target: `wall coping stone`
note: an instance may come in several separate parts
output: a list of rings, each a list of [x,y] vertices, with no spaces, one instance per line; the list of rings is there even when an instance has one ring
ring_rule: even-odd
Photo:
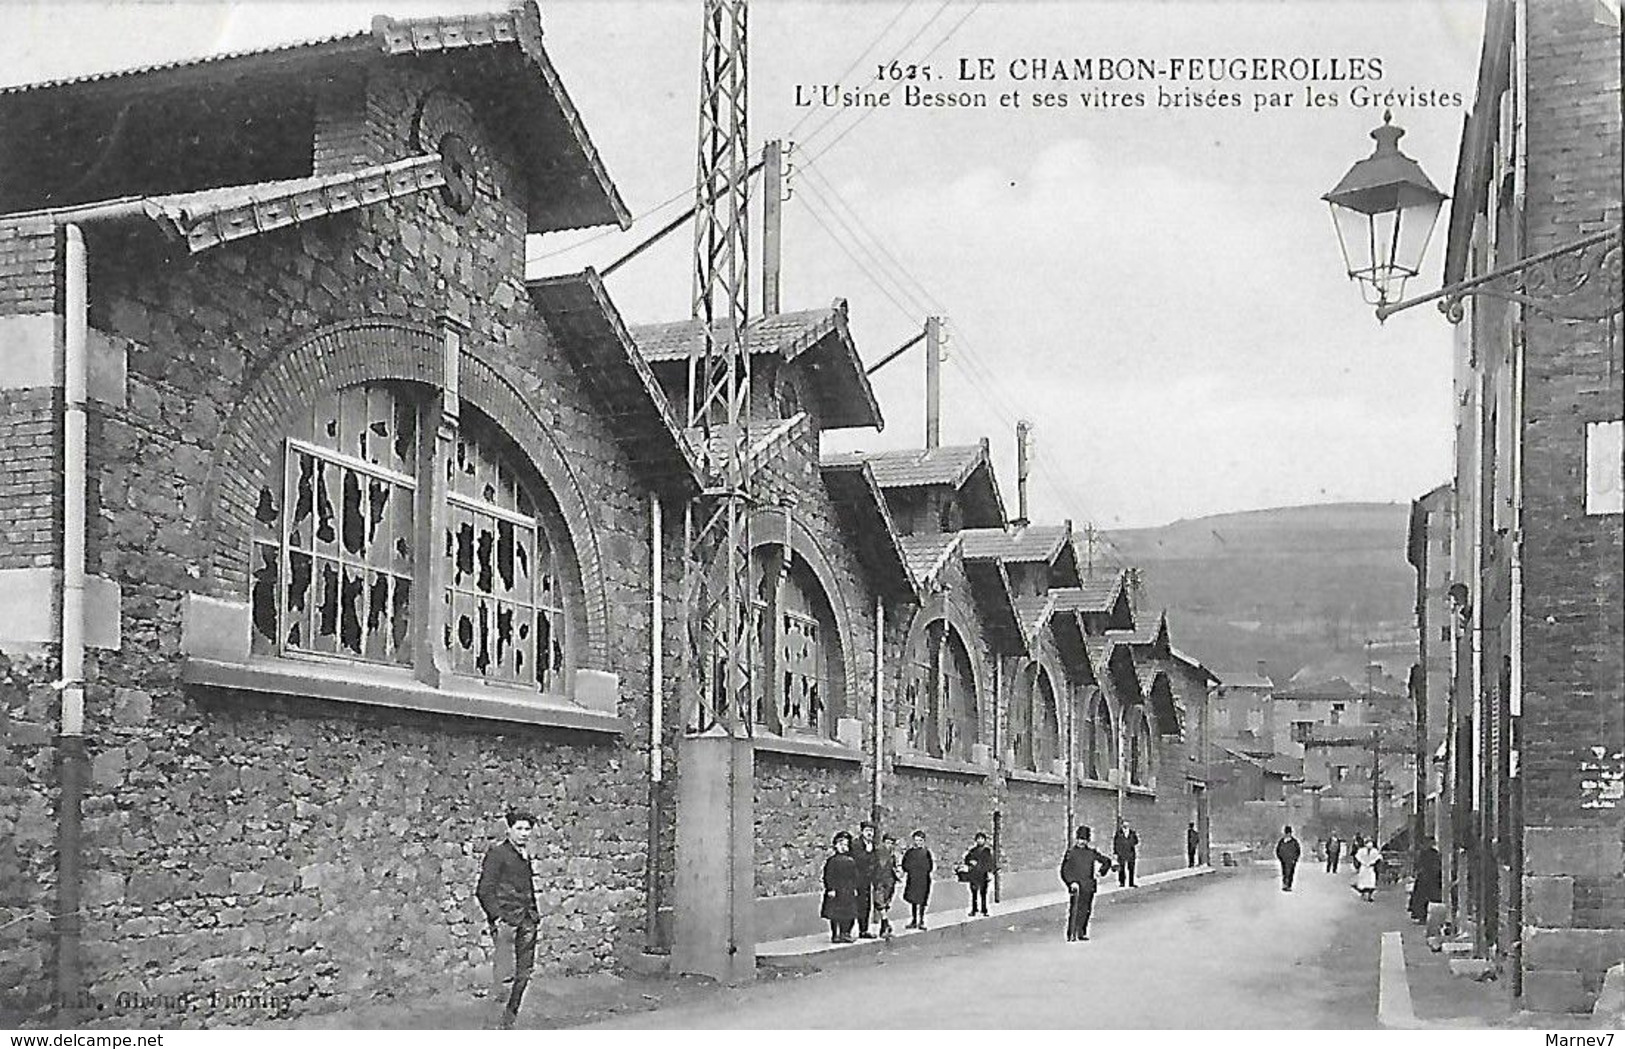
[[[905,771],[939,773],[974,778],[985,778],[992,774],[993,770],[987,767],[957,760],[937,758],[920,754],[896,754],[893,759],[894,768]]]
[[[791,756],[804,757],[860,766],[863,760],[863,751],[846,746],[834,741],[817,737],[784,736],[756,729],[751,738],[755,751]]]
[[[613,736],[626,736],[630,727],[623,717],[588,709],[549,696],[508,693],[473,685],[434,688],[388,668],[368,668],[363,671],[325,665],[307,667],[285,662],[230,663],[187,657],[181,677],[187,684],[295,696],[496,721],[513,722]]]

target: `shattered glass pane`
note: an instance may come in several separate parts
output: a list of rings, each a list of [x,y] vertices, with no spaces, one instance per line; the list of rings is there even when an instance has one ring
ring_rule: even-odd
[[[366,534],[362,481],[361,475],[354,470],[346,468],[342,470],[342,543],[344,552],[353,556],[361,555],[364,551]]]
[[[316,536],[319,552],[330,555],[335,552],[333,548],[337,538],[334,490],[336,483],[335,479],[342,469],[318,459],[315,463],[316,508]]]
[[[277,602],[279,555],[277,547],[269,544],[255,543],[254,548],[251,599],[253,628],[252,649],[255,653],[274,652],[277,644],[278,621]]]
[[[397,662],[410,665],[412,661],[411,603],[411,579],[397,578],[393,587],[391,620],[392,644]]]
[[[393,445],[393,461],[391,465],[400,472],[415,475],[417,456],[417,409],[415,404],[404,400],[397,400],[395,404],[395,435]]]
[[[317,623],[311,639],[311,646],[315,651],[331,653],[337,651],[337,637],[339,624],[340,582],[339,570],[336,561],[321,560],[318,569],[318,596],[316,609]]]

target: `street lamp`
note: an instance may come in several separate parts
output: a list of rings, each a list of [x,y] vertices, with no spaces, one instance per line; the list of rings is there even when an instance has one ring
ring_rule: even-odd
[[[1370,132],[1378,144],[1371,155],[1355,163],[1324,199],[1330,206],[1349,278],[1360,282],[1365,300],[1376,306],[1378,321],[1416,305],[1434,301],[1453,324],[1463,320],[1462,300],[1479,295],[1516,303],[1558,318],[1573,320],[1604,320],[1625,311],[1621,294],[1621,228],[1619,224],[1413,298],[1403,300],[1405,282],[1417,274],[1445,198],[1415,161],[1397,148],[1404,129],[1391,124],[1391,113],[1385,112],[1383,125]]]
[[[1402,299],[1406,280],[1417,275],[1445,196],[1437,189],[1415,160],[1402,153],[1397,145],[1405,130],[1391,123],[1391,112],[1384,112],[1383,124],[1370,133],[1377,145],[1371,155],[1355,163],[1332,190],[1322,197],[1329,205],[1350,279],[1359,281],[1366,302],[1381,308]]]

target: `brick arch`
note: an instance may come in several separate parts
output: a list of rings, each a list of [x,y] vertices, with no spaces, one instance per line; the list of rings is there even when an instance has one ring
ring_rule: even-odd
[[[215,596],[235,598],[247,593],[251,523],[258,491],[254,481],[270,473],[282,446],[286,419],[316,390],[333,390],[366,382],[401,381],[441,389],[442,337],[435,327],[404,319],[372,317],[338,323],[311,332],[262,368],[250,381],[224,424],[209,471],[199,535],[206,536],[208,554],[202,573],[205,590]],[[587,638],[577,662],[590,668],[603,668],[607,660],[607,602],[599,540],[588,513],[584,488],[554,435],[510,378],[465,347],[459,363],[460,396],[502,428],[520,449],[556,503],[574,553],[581,584]]]
[[[204,513],[198,534],[207,537],[208,557],[201,570],[205,589],[215,596],[230,597],[247,592],[250,537],[257,490],[252,480],[270,472],[282,447],[286,419],[316,389],[335,389],[368,381],[394,380],[420,383],[439,388],[440,338],[433,327],[393,318],[369,318],[342,322],[315,330],[267,363],[244,383],[244,392],[223,424],[205,483]]]

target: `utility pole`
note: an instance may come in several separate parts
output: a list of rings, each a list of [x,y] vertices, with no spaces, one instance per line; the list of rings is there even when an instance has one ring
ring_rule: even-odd
[[[1381,851],[1380,826],[1380,809],[1379,786],[1381,777],[1380,760],[1381,751],[1379,730],[1373,726],[1371,738],[1372,758],[1372,799],[1373,839],[1377,848]]]
[[[1028,501],[1029,459],[1032,428],[1031,421],[1023,419],[1016,422],[1017,484],[1018,510],[1016,519],[1011,523],[1017,527],[1024,528],[1030,523]]]
[[[780,313],[780,300],[782,220],[784,156],[782,140],[774,140],[765,144],[763,151],[764,191],[763,210],[762,312],[766,317]]]
[[[940,444],[941,400],[941,351],[942,347],[941,318],[933,316],[926,319],[926,397],[925,448],[936,449]]]

